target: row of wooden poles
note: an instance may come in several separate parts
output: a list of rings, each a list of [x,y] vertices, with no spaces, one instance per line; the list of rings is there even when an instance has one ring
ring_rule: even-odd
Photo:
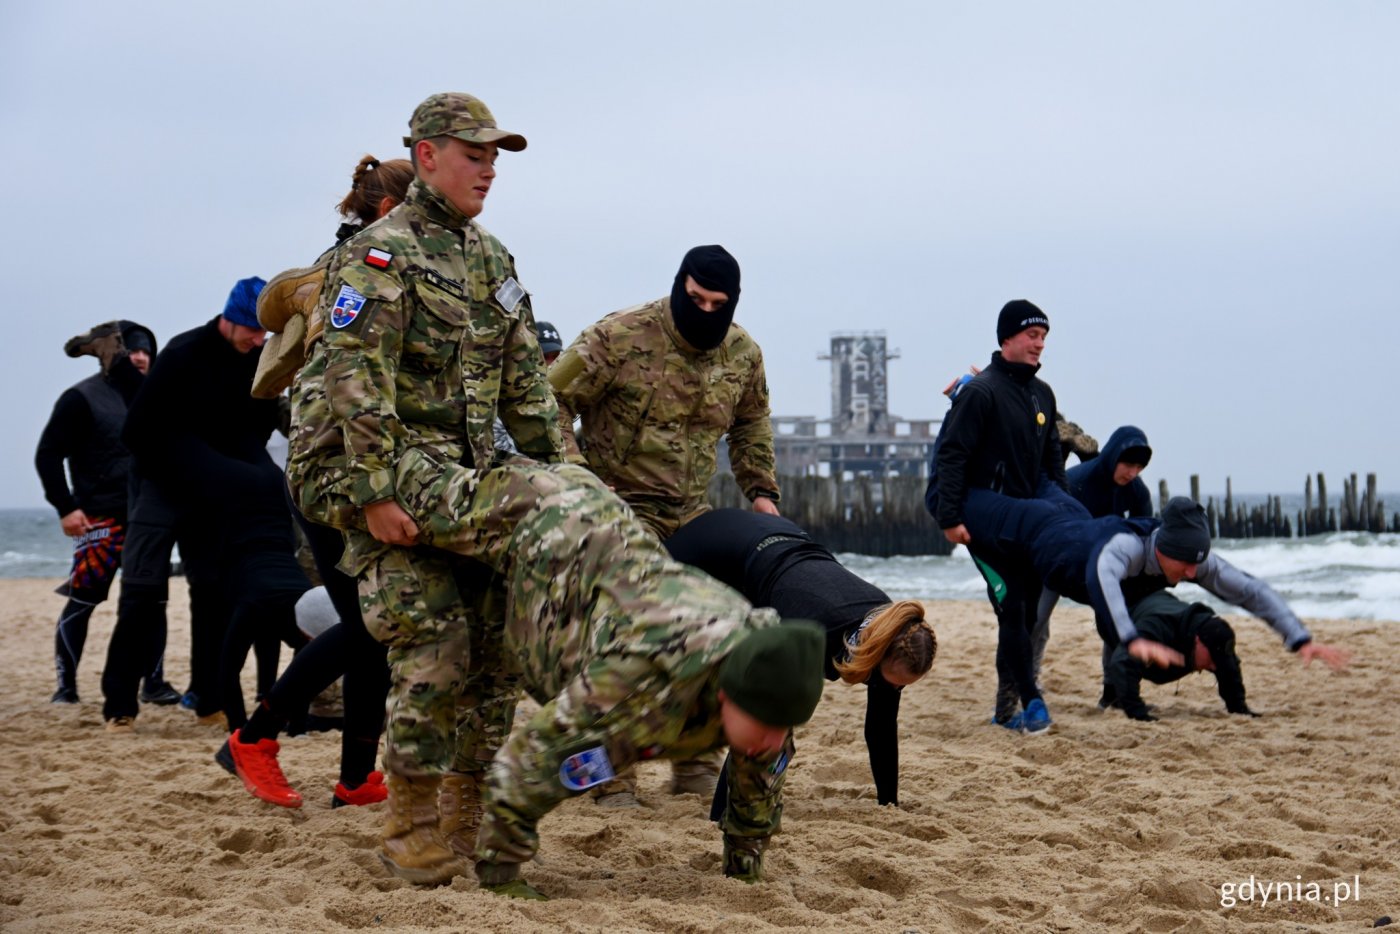
[[[1230,477],[1226,481],[1226,492],[1222,508],[1218,509],[1213,496],[1207,499],[1206,506],[1213,536],[1231,538],[1292,537],[1296,528],[1299,537],[1336,531],[1400,532],[1400,513],[1393,513],[1387,520],[1384,503],[1377,497],[1377,474],[1367,473],[1364,494],[1360,489],[1358,475],[1353,473],[1343,481],[1343,495],[1336,507],[1329,506],[1325,476],[1320,471],[1317,476],[1317,501],[1315,506],[1313,476],[1306,477],[1303,506],[1291,517],[1284,512],[1280,496],[1271,496],[1262,504],[1247,507],[1234,501]],[[1191,498],[1200,503],[1199,475],[1190,477]],[[1167,483],[1164,479],[1159,485],[1160,502],[1164,504],[1169,498]]]
[[[952,549],[924,506],[925,478],[860,476],[843,482],[831,477],[780,477],[781,512],[833,551],[880,556],[905,555],[947,555]],[[1400,512],[1386,519],[1383,502],[1377,499],[1376,474],[1368,474],[1364,493],[1360,493],[1356,473],[1344,482],[1344,494],[1337,506],[1329,506],[1324,475],[1317,473],[1317,502],[1314,506],[1312,476],[1307,479],[1304,508],[1292,518],[1284,513],[1279,496],[1270,496],[1265,504],[1246,507],[1234,501],[1231,482],[1227,477],[1223,507],[1208,497],[1206,506],[1213,537],[1233,538],[1286,537],[1317,534],[1332,531],[1400,532]],[[710,503],[717,508],[749,506],[731,474],[717,474],[709,488]],[[1200,503],[1199,475],[1190,476],[1191,498]],[[1162,504],[1170,498],[1165,480],[1158,486]]]

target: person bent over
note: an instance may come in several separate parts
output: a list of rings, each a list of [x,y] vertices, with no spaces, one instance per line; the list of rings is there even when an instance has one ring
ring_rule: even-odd
[[[724,873],[752,882],[759,879],[766,842],[779,829],[783,776],[794,751],[791,728],[808,721],[821,695],[825,636],[812,624],[780,624],[773,609],[755,609],[735,591],[694,569],[675,563],[627,506],[586,469],[571,465],[540,465],[514,458],[482,473],[410,452],[401,461],[396,481],[401,503],[417,524],[423,544],[475,557],[495,572],[506,606],[503,651],[519,672],[521,686],[543,707],[512,733],[487,770],[475,872],[485,888],[516,897],[544,897],[519,877],[519,868],[538,851],[538,821],[561,802],[612,778],[619,770],[645,759],[684,759],[731,746],[734,758],[723,819]]]
[[[1134,624],[1144,637],[1169,646],[1181,654],[1184,663],[1160,668],[1149,666],[1131,654],[1122,642],[1114,649],[1105,666],[1106,681],[1116,692],[1117,704],[1130,719],[1148,722],[1157,721],[1140,696],[1140,682],[1145,679],[1159,685],[1174,682],[1196,671],[1214,671],[1220,695],[1229,713],[1260,716],[1247,706],[1239,659],[1235,651],[1235,634],[1231,627],[1209,607],[1200,603],[1187,604],[1170,594],[1159,592],[1146,597],[1131,610]]]

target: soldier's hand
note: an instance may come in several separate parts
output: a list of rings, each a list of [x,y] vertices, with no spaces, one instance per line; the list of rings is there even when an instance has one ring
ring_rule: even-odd
[[[1177,651],[1164,644],[1143,638],[1136,638],[1127,646],[1130,655],[1147,665],[1162,667],[1184,667],[1184,657]]]
[[[959,525],[943,530],[946,539],[953,544],[958,544],[969,545],[972,539],[964,523]]]
[[[91,528],[91,523],[83,510],[79,508],[63,516],[60,521],[62,530],[68,537],[76,537],[81,535]]]
[[[1298,654],[1303,660],[1305,668],[1309,666],[1314,659],[1322,660],[1333,672],[1339,672],[1345,670],[1351,657],[1351,652],[1312,641],[1305,644],[1298,650]]]
[[[395,500],[386,500],[363,507],[369,532],[377,540],[390,545],[411,546],[417,542],[418,528],[412,519]]]
[[[780,515],[779,509],[774,501],[770,497],[759,495],[753,499],[753,511],[764,514],[776,516]]]

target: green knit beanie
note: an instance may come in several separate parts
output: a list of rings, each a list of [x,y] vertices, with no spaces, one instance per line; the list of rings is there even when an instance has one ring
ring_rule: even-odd
[[[779,625],[758,629],[741,641],[720,664],[719,685],[729,699],[743,711],[766,725],[780,727],[800,725],[810,719],[819,701],[824,683],[823,660],[826,638],[820,626],[807,620],[788,620]]]

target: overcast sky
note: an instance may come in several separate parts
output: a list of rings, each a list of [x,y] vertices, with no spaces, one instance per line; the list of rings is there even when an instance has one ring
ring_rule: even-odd
[[[114,316],[142,321],[163,341],[218,314],[233,280],[306,264],[330,244],[353,167],[364,153],[399,158],[408,115],[431,92],[460,89],[483,97],[504,127],[529,137],[527,151],[503,154],[482,222],[512,250],[539,317],[556,323],[567,341],[602,314],[663,295],[686,248],[718,241],[741,261],[744,287],[737,318],[764,347],[775,415],[830,415],[829,369],[817,358],[836,329],[883,329],[903,357],[890,365],[891,411],[905,418],[941,417],[945,382],[995,349],[995,315],[1008,298],[1030,298],[1052,323],[1042,371],[1065,413],[1101,439],[1126,422],[1145,428],[1156,453],[1144,479],[1185,493],[1191,472],[1210,490],[1300,492],[1307,473],[1379,472],[1382,489],[1400,489],[1400,432],[1394,412],[1400,325],[1400,4],[1387,2],[967,3],[558,2],[442,3],[6,3],[0,48],[0,159],[11,211],[0,259],[7,294],[1,507],[43,505],[32,450],[57,394],[96,367],[62,355],[65,338]]]

